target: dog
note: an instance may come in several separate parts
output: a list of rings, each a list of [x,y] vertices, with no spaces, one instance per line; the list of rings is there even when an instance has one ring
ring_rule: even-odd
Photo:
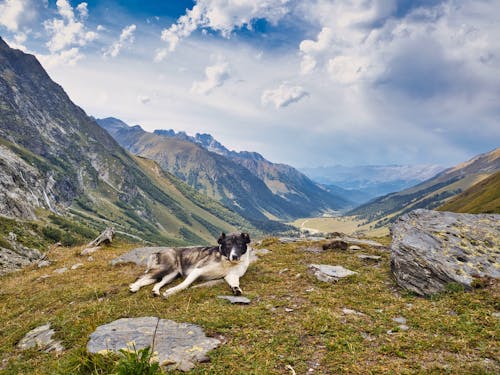
[[[146,272],[129,286],[129,290],[136,293],[141,287],[155,283],[152,294],[159,296],[161,288],[180,276],[185,278],[181,283],[174,287],[167,289],[162,295],[166,298],[189,287],[196,279],[211,280],[224,278],[231,288],[234,295],[241,295],[242,291],[239,285],[239,279],[245,274],[250,262],[250,251],[248,245],[251,241],[248,233],[232,233],[227,235],[223,232],[218,240],[218,246],[208,247],[168,248],[150,255]]]

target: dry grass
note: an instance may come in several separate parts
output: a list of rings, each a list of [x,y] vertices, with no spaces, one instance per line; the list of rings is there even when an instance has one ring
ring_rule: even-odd
[[[363,221],[351,216],[343,216],[341,217],[324,217],[306,218],[298,219],[289,224],[301,229],[308,230],[313,233],[318,232],[326,233],[331,232],[341,232],[347,234],[362,233],[374,237],[386,236],[388,233],[388,228],[385,227],[381,228],[371,228],[369,223],[365,225]]]
[[[317,254],[303,251],[302,246],[318,244],[284,244],[268,239],[264,244],[272,252],[250,267],[241,284],[244,292],[253,302],[247,306],[231,305],[215,296],[230,292],[225,285],[187,290],[166,300],[151,297],[149,287],[135,294],[127,292],[127,286],[143,270],[131,265],[110,267],[109,260],[130,249],[130,245],[117,245],[95,254],[93,262],[77,257],[75,249],[58,248],[50,257],[57,263],[44,269],[32,268],[3,277],[0,298],[0,352],[4,374],[107,373],[106,361],[99,357],[86,354],[84,349],[89,335],[98,326],[122,317],[153,316],[201,325],[210,336],[224,336],[226,342],[210,354],[211,362],[198,365],[192,374],[291,374],[290,366],[299,374],[306,374],[310,368],[314,374],[443,374],[500,374],[499,350],[500,320],[491,314],[500,308],[500,285],[467,293],[459,292],[446,293],[431,299],[422,299],[403,292],[395,286],[389,272],[389,253],[364,248],[365,253],[382,255],[381,265],[365,263],[349,252],[328,252]],[[67,350],[58,357],[35,350],[20,352],[14,346],[28,330],[50,321]],[[342,265],[359,273],[333,285],[320,282],[306,272],[308,263]],[[397,316],[405,316],[409,330],[389,335],[388,331],[399,325],[391,320]],[[78,263],[84,263],[83,267],[60,275],[52,273],[54,269]],[[343,307],[363,312],[363,316],[342,314]],[[38,280],[45,273],[49,278]]]

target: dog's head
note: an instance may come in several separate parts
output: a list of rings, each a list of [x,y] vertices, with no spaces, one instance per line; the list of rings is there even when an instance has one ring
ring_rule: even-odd
[[[242,255],[246,253],[247,249],[247,245],[251,241],[248,233],[234,233],[226,235],[225,233],[222,233],[218,240],[218,244],[220,245],[220,249],[221,253],[225,256],[231,261],[238,261]]]

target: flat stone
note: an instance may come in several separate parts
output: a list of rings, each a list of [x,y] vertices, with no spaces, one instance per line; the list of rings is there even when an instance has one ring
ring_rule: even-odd
[[[335,282],[343,278],[356,274],[357,272],[352,271],[345,268],[341,266],[310,264],[308,269],[315,275],[318,280],[325,282]]]
[[[493,317],[500,318],[500,312],[493,312],[492,315]]]
[[[91,334],[87,347],[88,352],[93,353],[117,352],[121,349],[128,349],[133,344],[137,350],[150,346],[153,351],[158,353],[158,359],[161,366],[167,369],[176,369],[184,371],[188,371],[194,368],[196,363],[206,361],[208,352],[221,344],[218,339],[206,337],[201,327],[188,323],[177,323],[173,321],[154,317],[140,317],[138,318],[122,318],[99,327]]]
[[[57,269],[53,271],[55,273],[62,274],[68,271],[68,268],[67,267],[64,267]]]
[[[358,251],[363,249],[359,246],[355,245],[352,245],[348,247],[348,250],[353,251]]]
[[[52,336],[56,333],[51,327],[50,323],[38,327],[30,331],[21,339],[17,345],[18,349],[25,350],[32,348],[38,348],[42,349],[46,352],[54,351],[57,353],[61,352],[65,349],[60,342],[52,339]]]
[[[453,283],[461,284],[465,289],[472,289],[472,284],[476,278],[500,278],[500,214],[461,214],[418,209],[402,216],[391,228],[392,237],[391,254],[391,269],[397,282],[401,287],[423,296],[431,295],[445,290],[448,284]]]
[[[383,258],[381,256],[371,255],[362,254],[358,254],[357,256],[359,259],[371,261],[379,261]]]
[[[301,248],[302,252],[303,251],[314,253],[322,253],[326,250],[323,250],[323,248],[318,246],[306,246]]]
[[[226,296],[220,295],[216,297],[218,298],[227,300],[233,304],[250,304],[251,300],[245,297],[241,296]]]
[[[74,264],[72,267],[71,265],[71,270],[74,270],[79,268],[83,266],[83,263],[78,263]]]
[[[343,308],[342,310],[343,314],[348,315],[353,315],[364,316],[366,315],[362,313],[355,310],[350,309],[346,308]]]
[[[392,318],[393,321],[397,323],[404,324],[406,324],[407,321],[406,318],[399,316],[400,317],[396,317]]]

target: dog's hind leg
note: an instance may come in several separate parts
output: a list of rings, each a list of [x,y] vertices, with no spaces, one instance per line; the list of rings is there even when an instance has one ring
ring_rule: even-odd
[[[237,295],[241,295],[242,293],[242,291],[239,286],[239,276],[235,273],[228,273],[224,278],[231,288],[233,292],[233,294]]]
[[[137,279],[134,283],[130,284],[129,289],[130,292],[137,292],[141,287],[146,286],[152,284],[158,280],[151,274],[145,274]]]
[[[178,275],[178,273],[179,272],[175,271],[164,276],[161,280],[161,281],[154,285],[153,290],[152,289],[153,294],[159,296],[160,294],[160,289],[165,285],[169,283],[175,279]]]
[[[163,294],[163,298],[167,298],[172,295],[187,288],[202,275],[203,272],[199,268],[195,268],[184,280],[183,282],[176,286],[166,290]]]

